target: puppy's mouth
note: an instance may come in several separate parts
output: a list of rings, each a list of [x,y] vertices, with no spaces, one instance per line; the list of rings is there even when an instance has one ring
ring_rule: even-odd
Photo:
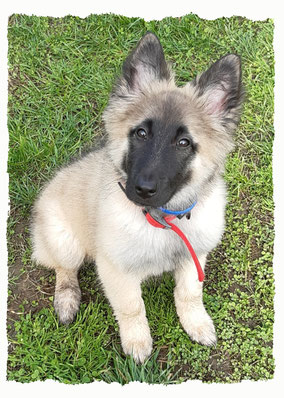
[[[136,197],[135,198],[128,194],[127,190],[124,186],[122,182],[119,181],[118,184],[128,199],[136,205],[143,208],[144,207],[148,207],[157,208],[161,206],[166,206],[166,203],[169,201],[162,201],[150,199],[146,200],[140,199]]]

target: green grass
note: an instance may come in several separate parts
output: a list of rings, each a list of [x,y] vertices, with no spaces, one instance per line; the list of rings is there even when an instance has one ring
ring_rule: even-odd
[[[273,347],[274,293],[274,279],[272,267],[274,233],[272,167],[274,62],[272,21],[252,21],[239,17],[223,18],[212,21],[203,20],[194,15],[147,22],[141,19],[110,15],[92,15],[84,19],[75,17],[55,18],[15,15],[9,19],[9,111],[8,124],[10,140],[9,163],[11,209],[7,232],[9,260],[8,318],[9,353],[7,379],[22,382],[53,379],[66,383],[86,383],[94,380],[115,381],[124,384],[134,380],[150,383],[178,383],[190,379],[198,379],[208,382],[236,382],[246,379],[255,380],[272,378],[274,371]],[[242,119],[236,135],[236,148],[228,159],[225,176],[228,186],[227,226],[222,242],[209,257],[204,288],[204,303],[216,326],[218,341],[217,347],[205,347],[192,342],[179,323],[173,300],[174,283],[171,274],[166,274],[159,280],[151,280],[143,285],[143,296],[154,344],[153,354],[144,365],[136,365],[131,358],[125,357],[120,346],[117,323],[98,283],[95,271],[90,264],[81,270],[82,305],[75,322],[68,328],[58,324],[52,305],[55,278],[53,272],[34,266],[30,259],[31,251],[28,226],[31,207],[40,188],[53,174],[56,169],[91,146],[103,132],[101,116],[114,80],[127,54],[147,30],[152,30],[160,37],[167,59],[172,61],[179,85],[185,83],[229,51],[242,56],[244,82],[247,93]]]

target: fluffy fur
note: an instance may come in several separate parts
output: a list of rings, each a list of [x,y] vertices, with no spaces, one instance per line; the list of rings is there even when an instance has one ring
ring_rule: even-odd
[[[86,257],[95,260],[101,282],[119,324],[121,341],[125,354],[131,354],[137,362],[143,362],[151,353],[152,341],[141,294],[141,282],[151,275],[159,275],[165,271],[173,271],[176,282],[174,295],[177,312],[182,326],[192,339],[206,345],[215,344],[216,338],[213,322],[205,310],[202,300],[202,284],[198,281],[195,266],[182,241],[171,232],[154,228],[148,224],[141,210],[142,206],[166,206],[180,211],[197,198],[197,204],[193,210],[190,221],[184,218],[175,221],[189,238],[204,270],[207,255],[220,241],[224,228],[224,217],[226,190],[222,175],[226,156],[233,147],[232,134],[239,120],[242,95],[240,58],[232,53],[222,58],[191,82],[180,88],[175,85],[173,73],[165,60],[160,42],[154,34],[146,33],[124,63],[121,76],[116,83],[103,117],[108,138],[105,146],[61,170],[42,191],[34,206],[32,229],[33,257],[37,262],[56,270],[55,308],[61,322],[68,323],[72,321],[79,307],[80,293],[77,274]],[[118,181],[126,187],[126,194],[119,188]],[[144,131],[141,139],[139,131]]]

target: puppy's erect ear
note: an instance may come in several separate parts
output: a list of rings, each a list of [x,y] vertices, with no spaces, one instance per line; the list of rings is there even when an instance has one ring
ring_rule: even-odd
[[[193,84],[197,90],[197,94],[206,112],[211,115],[215,116],[221,121],[222,125],[233,129],[238,124],[240,116],[240,110],[244,95],[241,80],[241,62],[240,57],[234,54],[228,54],[217,61],[205,72],[198,76],[193,82]]]
[[[155,34],[148,32],[143,36],[134,50],[130,54],[125,61],[122,68],[122,76],[118,81],[114,91],[115,91],[116,95],[142,91],[148,85],[155,80],[161,80],[165,79],[167,80],[171,78],[171,74],[166,62],[161,44],[159,40]]]

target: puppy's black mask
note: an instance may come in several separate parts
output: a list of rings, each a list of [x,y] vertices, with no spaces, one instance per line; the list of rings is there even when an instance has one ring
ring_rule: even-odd
[[[125,157],[123,163],[123,169],[127,173],[126,194],[128,198],[137,204],[144,206],[158,207],[166,204],[177,191],[186,183],[190,180],[190,175],[189,166],[197,150],[197,146],[193,141],[188,128],[183,124],[166,117],[165,119],[151,118],[145,120],[136,126],[129,132],[128,141],[128,153]]]

